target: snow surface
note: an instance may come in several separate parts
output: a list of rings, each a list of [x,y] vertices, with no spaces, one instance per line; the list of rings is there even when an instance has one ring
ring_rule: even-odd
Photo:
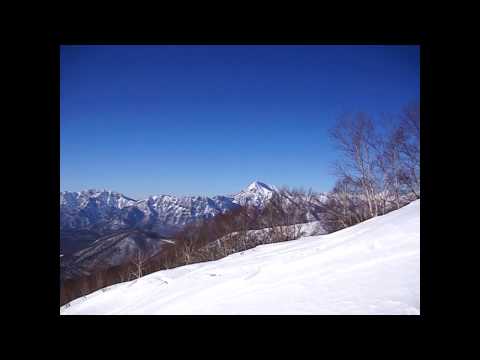
[[[285,226],[282,230],[288,233],[294,233],[298,232],[302,237],[325,234],[328,232],[324,228],[321,221],[312,221],[312,222],[293,225]],[[271,228],[262,228],[264,229],[252,230],[248,230],[247,233],[248,238],[255,239],[259,242],[267,240],[270,236],[269,231],[270,233]],[[206,246],[214,246],[220,242],[230,239],[240,234],[239,232],[232,232],[214,241]]]
[[[419,200],[383,216],[374,218],[352,227],[327,235],[304,237],[294,241],[264,245],[214,261],[190,265],[154,273],[137,280],[111,286],[74,301],[60,308],[60,313],[64,315],[71,314],[410,314],[419,315],[420,308],[420,201]]]

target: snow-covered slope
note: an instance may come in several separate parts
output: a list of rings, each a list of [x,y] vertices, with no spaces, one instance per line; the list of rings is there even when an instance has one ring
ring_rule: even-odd
[[[60,308],[60,314],[72,314],[419,314],[420,310],[420,211],[420,201],[418,200],[400,209],[335,233],[326,235],[306,237],[293,241],[259,246],[245,252],[234,254],[220,260],[190,265],[154,273],[137,280],[111,286],[74,301]]]
[[[84,275],[89,275],[93,271],[103,270],[130,261],[137,255],[138,249],[148,256],[152,256],[161,250],[164,245],[172,242],[172,240],[161,238],[152,233],[145,233],[139,229],[122,231],[97,239],[89,246],[67,257],[61,257],[60,261],[61,271],[61,279],[64,280]]]
[[[327,233],[319,220],[307,223],[299,224],[281,227],[281,231],[285,234],[298,234],[298,237],[303,237],[317,235],[322,235]],[[264,229],[250,230],[246,231],[247,244],[265,244],[269,243],[269,239],[271,234],[272,228],[262,228]],[[241,237],[243,235],[239,232],[232,232],[209,243],[202,249],[214,248],[222,243],[222,242]]]

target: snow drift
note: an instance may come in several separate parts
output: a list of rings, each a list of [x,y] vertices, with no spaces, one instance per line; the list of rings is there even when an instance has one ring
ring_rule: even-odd
[[[73,301],[60,308],[61,315],[78,314],[416,314],[420,314],[420,199],[400,209],[328,235],[304,237],[294,241],[264,245],[215,261],[189,265],[173,269],[156,272],[134,281],[114,285]]]

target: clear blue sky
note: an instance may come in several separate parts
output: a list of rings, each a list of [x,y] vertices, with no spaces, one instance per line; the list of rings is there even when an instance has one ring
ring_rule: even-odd
[[[339,114],[345,111],[367,111],[375,115],[385,112],[396,113],[405,103],[419,99],[419,46],[252,46],[61,46],[61,140],[61,190],[77,191],[89,188],[116,190],[136,199],[154,194],[209,195],[234,193],[256,180],[276,185],[301,186],[321,191],[328,191],[334,183],[330,165],[337,155],[328,136],[328,131]]]

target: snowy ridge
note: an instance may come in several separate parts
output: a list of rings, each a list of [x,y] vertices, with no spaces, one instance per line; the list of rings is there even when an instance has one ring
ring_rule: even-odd
[[[95,190],[91,189],[78,192],[70,192],[66,191],[60,193],[60,205],[65,208],[86,207],[92,200],[102,207],[115,207],[120,209],[127,206],[131,206],[135,204],[136,200],[127,197],[117,192],[104,190]]]
[[[294,241],[264,245],[214,261],[201,263],[153,273],[134,281],[114,285],[73,301],[59,309],[62,315],[75,314],[416,314],[420,314],[420,199],[386,215],[377,217],[343,230],[326,235],[304,237]]]
[[[127,261],[131,261],[139,250],[152,256],[159,252],[166,243],[171,244],[172,240],[165,239],[147,234],[139,230],[127,230],[100,238],[96,240],[89,246],[77,252],[71,256],[65,259],[61,259],[61,279],[67,279],[90,274],[92,270],[103,270],[113,266],[120,265]]]
[[[84,229],[90,228],[99,223],[113,221],[111,228],[116,229],[123,224],[118,220],[122,214],[126,214],[126,209],[135,205],[137,201],[116,192],[104,190],[86,190],[79,192],[60,192],[60,216],[61,220],[60,227],[61,230]]]
[[[166,236],[171,235],[189,223],[199,219],[207,219],[236,208],[240,205],[251,205],[261,208],[273,195],[278,190],[273,186],[255,181],[244,190],[234,196],[215,196],[211,198],[203,196],[186,196],[180,197],[169,195],[156,195],[140,200],[134,200],[116,192],[101,190],[89,190],[78,192],[60,192],[60,199],[61,231],[91,230],[101,234],[122,229],[139,226],[159,233]]]
[[[313,221],[306,223],[286,226],[282,227],[284,232],[289,233],[293,233],[298,232],[300,236],[307,237],[305,236],[323,235],[327,233],[320,221]],[[263,243],[267,243],[266,239],[268,239],[271,228],[265,228],[261,229],[253,230],[248,230],[246,234],[248,238],[254,239],[258,242]],[[206,245],[208,247],[212,247],[220,243],[225,240],[238,236],[241,233],[237,232],[232,232],[218,239],[217,239]]]

